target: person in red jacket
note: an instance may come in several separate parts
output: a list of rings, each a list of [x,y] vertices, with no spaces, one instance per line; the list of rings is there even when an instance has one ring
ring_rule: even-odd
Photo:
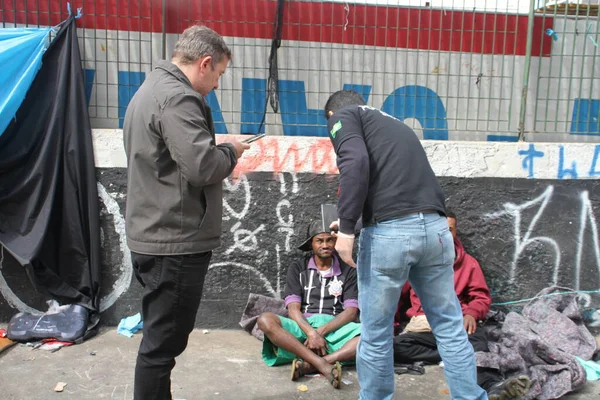
[[[489,352],[487,336],[485,331],[480,324],[486,317],[491,305],[491,294],[480,265],[472,256],[467,253],[457,235],[457,216],[447,208],[446,213],[450,230],[453,236],[456,255],[454,266],[454,280],[455,290],[462,309],[464,321],[464,328],[469,336],[469,340],[475,351]],[[404,364],[411,364],[417,362],[436,364],[440,362],[441,358],[437,348],[437,344],[419,300],[414,290],[407,285],[404,289],[410,289],[410,305],[399,304],[398,308],[399,312],[409,306],[405,314],[410,320],[402,333],[394,338],[394,362]],[[497,369],[477,367],[478,385],[488,392],[489,400],[502,399],[518,399],[528,392],[531,383],[527,376],[518,376],[505,379]]]

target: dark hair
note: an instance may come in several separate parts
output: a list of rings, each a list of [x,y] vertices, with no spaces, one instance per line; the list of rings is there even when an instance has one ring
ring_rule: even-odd
[[[324,109],[325,113],[325,118],[329,120],[329,113],[330,111],[334,113],[339,110],[346,107],[354,105],[367,105],[362,95],[355,91],[349,90],[341,90],[332,94],[327,101]]]
[[[454,211],[448,207],[445,208],[445,213],[447,218],[452,218],[456,220],[458,220],[457,219],[456,215]]]

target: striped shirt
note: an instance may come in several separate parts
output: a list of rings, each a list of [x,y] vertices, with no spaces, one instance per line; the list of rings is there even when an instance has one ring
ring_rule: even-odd
[[[291,303],[301,303],[301,310],[305,316],[317,314],[337,315],[347,308],[352,307],[358,308],[358,289],[355,269],[347,265],[334,254],[332,267],[328,273],[324,275],[320,274],[312,257],[308,257],[295,261],[288,269],[284,298],[286,307]]]

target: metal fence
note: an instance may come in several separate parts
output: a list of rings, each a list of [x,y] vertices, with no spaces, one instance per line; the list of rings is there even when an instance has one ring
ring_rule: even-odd
[[[255,133],[261,130],[271,134],[322,136],[327,135],[322,108],[328,96],[335,91],[347,87],[362,92],[368,103],[405,121],[425,139],[515,141],[520,138],[530,141],[600,141],[599,113],[600,105],[600,67],[596,61],[598,50],[598,2],[584,1],[553,4],[532,0],[444,0],[432,1],[410,0],[303,1],[287,0],[74,0],[71,6],[84,9],[78,24],[92,127],[101,128],[120,128],[128,102],[158,60],[169,57],[180,32],[195,22],[207,25],[226,37],[235,57],[218,90],[208,95],[219,133]],[[3,27],[56,25],[67,17],[67,4],[61,0],[0,0]],[[267,89],[269,78],[277,81],[277,101],[266,101],[274,94]],[[281,41],[273,43],[278,12],[281,16]],[[269,64],[273,47],[277,48],[277,68]]]

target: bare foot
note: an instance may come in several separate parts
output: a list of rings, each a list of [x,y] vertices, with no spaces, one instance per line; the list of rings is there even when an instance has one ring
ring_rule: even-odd
[[[317,371],[315,367],[314,367],[309,363],[305,361],[301,360],[295,360],[296,365],[293,373],[292,380],[295,381],[299,379],[301,377],[305,375],[313,373]]]

